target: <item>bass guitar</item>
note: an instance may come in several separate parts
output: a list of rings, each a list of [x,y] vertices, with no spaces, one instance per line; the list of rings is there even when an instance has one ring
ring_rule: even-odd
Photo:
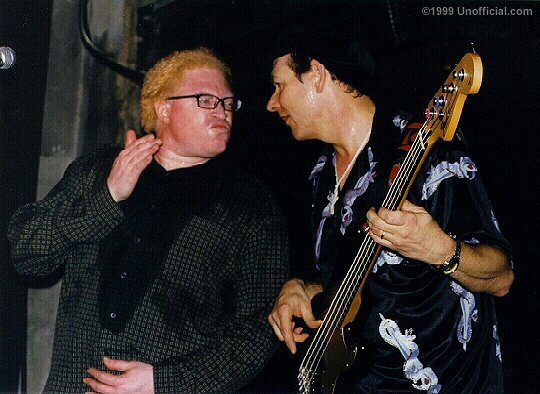
[[[331,301],[321,325],[316,331],[299,368],[298,381],[300,393],[309,393],[317,391],[334,393],[339,374],[351,367],[359,350],[359,345],[351,342],[349,332],[352,323],[360,308],[362,289],[370,272],[380,253],[382,247],[374,242],[371,237],[365,236],[355,258]],[[393,210],[400,210],[418,173],[435,142],[439,140],[449,141],[453,139],[461,114],[467,96],[477,93],[481,85],[483,68],[480,56],[475,53],[467,53],[456,66],[430,101],[425,112],[426,118],[402,164],[382,204],[383,207]]]

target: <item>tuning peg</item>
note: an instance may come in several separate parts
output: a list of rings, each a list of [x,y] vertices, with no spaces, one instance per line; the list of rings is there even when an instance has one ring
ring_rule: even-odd
[[[444,98],[441,96],[437,96],[433,99],[435,107],[443,107],[445,103]]]
[[[451,93],[456,89],[455,85],[444,85],[442,89],[444,93]]]
[[[455,70],[453,74],[454,79],[459,81],[463,81],[465,76],[465,72],[462,68],[461,70]]]

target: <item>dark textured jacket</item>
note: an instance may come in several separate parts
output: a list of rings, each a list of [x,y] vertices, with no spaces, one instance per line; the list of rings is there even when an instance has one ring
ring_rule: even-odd
[[[177,231],[159,269],[136,304],[133,314],[121,332],[115,334],[102,326],[99,315],[99,298],[101,275],[99,260],[100,243],[125,221],[125,213],[111,196],[105,183],[117,150],[103,150],[91,156],[79,159],[69,166],[62,179],[43,200],[20,208],[13,217],[9,232],[15,266],[20,274],[45,277],[58,270],[64,270],[55,334],[52,365],[45,391],[60,392],[84,392],[89,388],[82,383],[89,367],[104,369],[101,358],[105,355],[119,359],[140,361],[154,365],[154,383],[156,392],[216,392],[233,391],[245,385],[262,367],[272,354],[276,340],[266,320],[274,299],[288,274],[286,225],[267,190],[252,177],[233,169],[224,172],[219,187],[209,204],[196,212]]]

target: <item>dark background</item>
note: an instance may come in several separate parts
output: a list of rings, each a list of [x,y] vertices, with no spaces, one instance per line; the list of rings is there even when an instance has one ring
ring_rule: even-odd
[[[24,368],[26,357],[27,290],[25,286],[15,278],[10,261],[6,232],[9,219],[17,207],[25,203],[35,200],[36,193],[46,79],[52,0],[35,2],[0,0],[0,46],[8,46],[15,49],[17,57],[16,68],[0,70],[0,392],[15,391],[19,380],[19,370],[22,370],[22,382],[26,379]]]
[[[227,155],[269,185],[288,218],[291,237],[293,274],[309,262],[311,250],[308,237],[310,192],[307,178],[321,148],[317,142],[296,142],[278,117],[265,111],[266,102],[272,91],[270,81],[271,61],[268,56],[271,45],[285,30],[300,20],[321,21],[350,29],[368,47],[376,57],[378,85],[385,103],[420,116],[427,102],[465,52],[471,51],[471,41],[483,60],[484,76],[480,93],[467,99],[460,125],[465,134],[493,204],[501,229],[513,246],[516,277],[511,294],[497,301],[507,392],[537,392],[539,356],[538,325],[538,198],[538,117],[535,112],[538,92],[539,42],[539,8],[535,2],[485,2],[323,1],[297,1],[200,0],[196,1],[161,1],[139,9],[139,34],[138,69],[145,70],[157,59],[173,50],[203,45],[213,48],[231,64],[237,84],[236,91],[245,103],[235,120],[235,131]],[[12,276],[5,236],[8,220],[16,207],[35,198],[50,22],[51,1],[26,1],[14,2],[1,0],[0,8],[0,38],[10,40],[0,44],[17,48],[18,65],[11,70],[0,70],[0,232],[1,356],[0,392],[12,389],[16,380],[13,367],[24,364],[26,291]],[[295,391],[294,359],[282,348],[267,367],[248,389],[254,391]],[[533,16],[456,16],[460,6],[472,9],[482,7],[532,10]],[[455,15],[422,15],[422,7],[432,7],[430,14],[446,12],[435,7],[451,7]]]

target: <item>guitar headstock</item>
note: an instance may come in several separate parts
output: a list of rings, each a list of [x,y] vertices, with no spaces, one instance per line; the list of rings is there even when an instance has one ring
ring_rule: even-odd
[[[431,143],[442,137],[445,141],[450,141],[453,137],[459,121],[465,100],[468,95],[477,93],[481,86],[483,70],[481,58],[477,53],[467,53],[454,68],[427,106],[425,127],[432,132],[429,143]]]

